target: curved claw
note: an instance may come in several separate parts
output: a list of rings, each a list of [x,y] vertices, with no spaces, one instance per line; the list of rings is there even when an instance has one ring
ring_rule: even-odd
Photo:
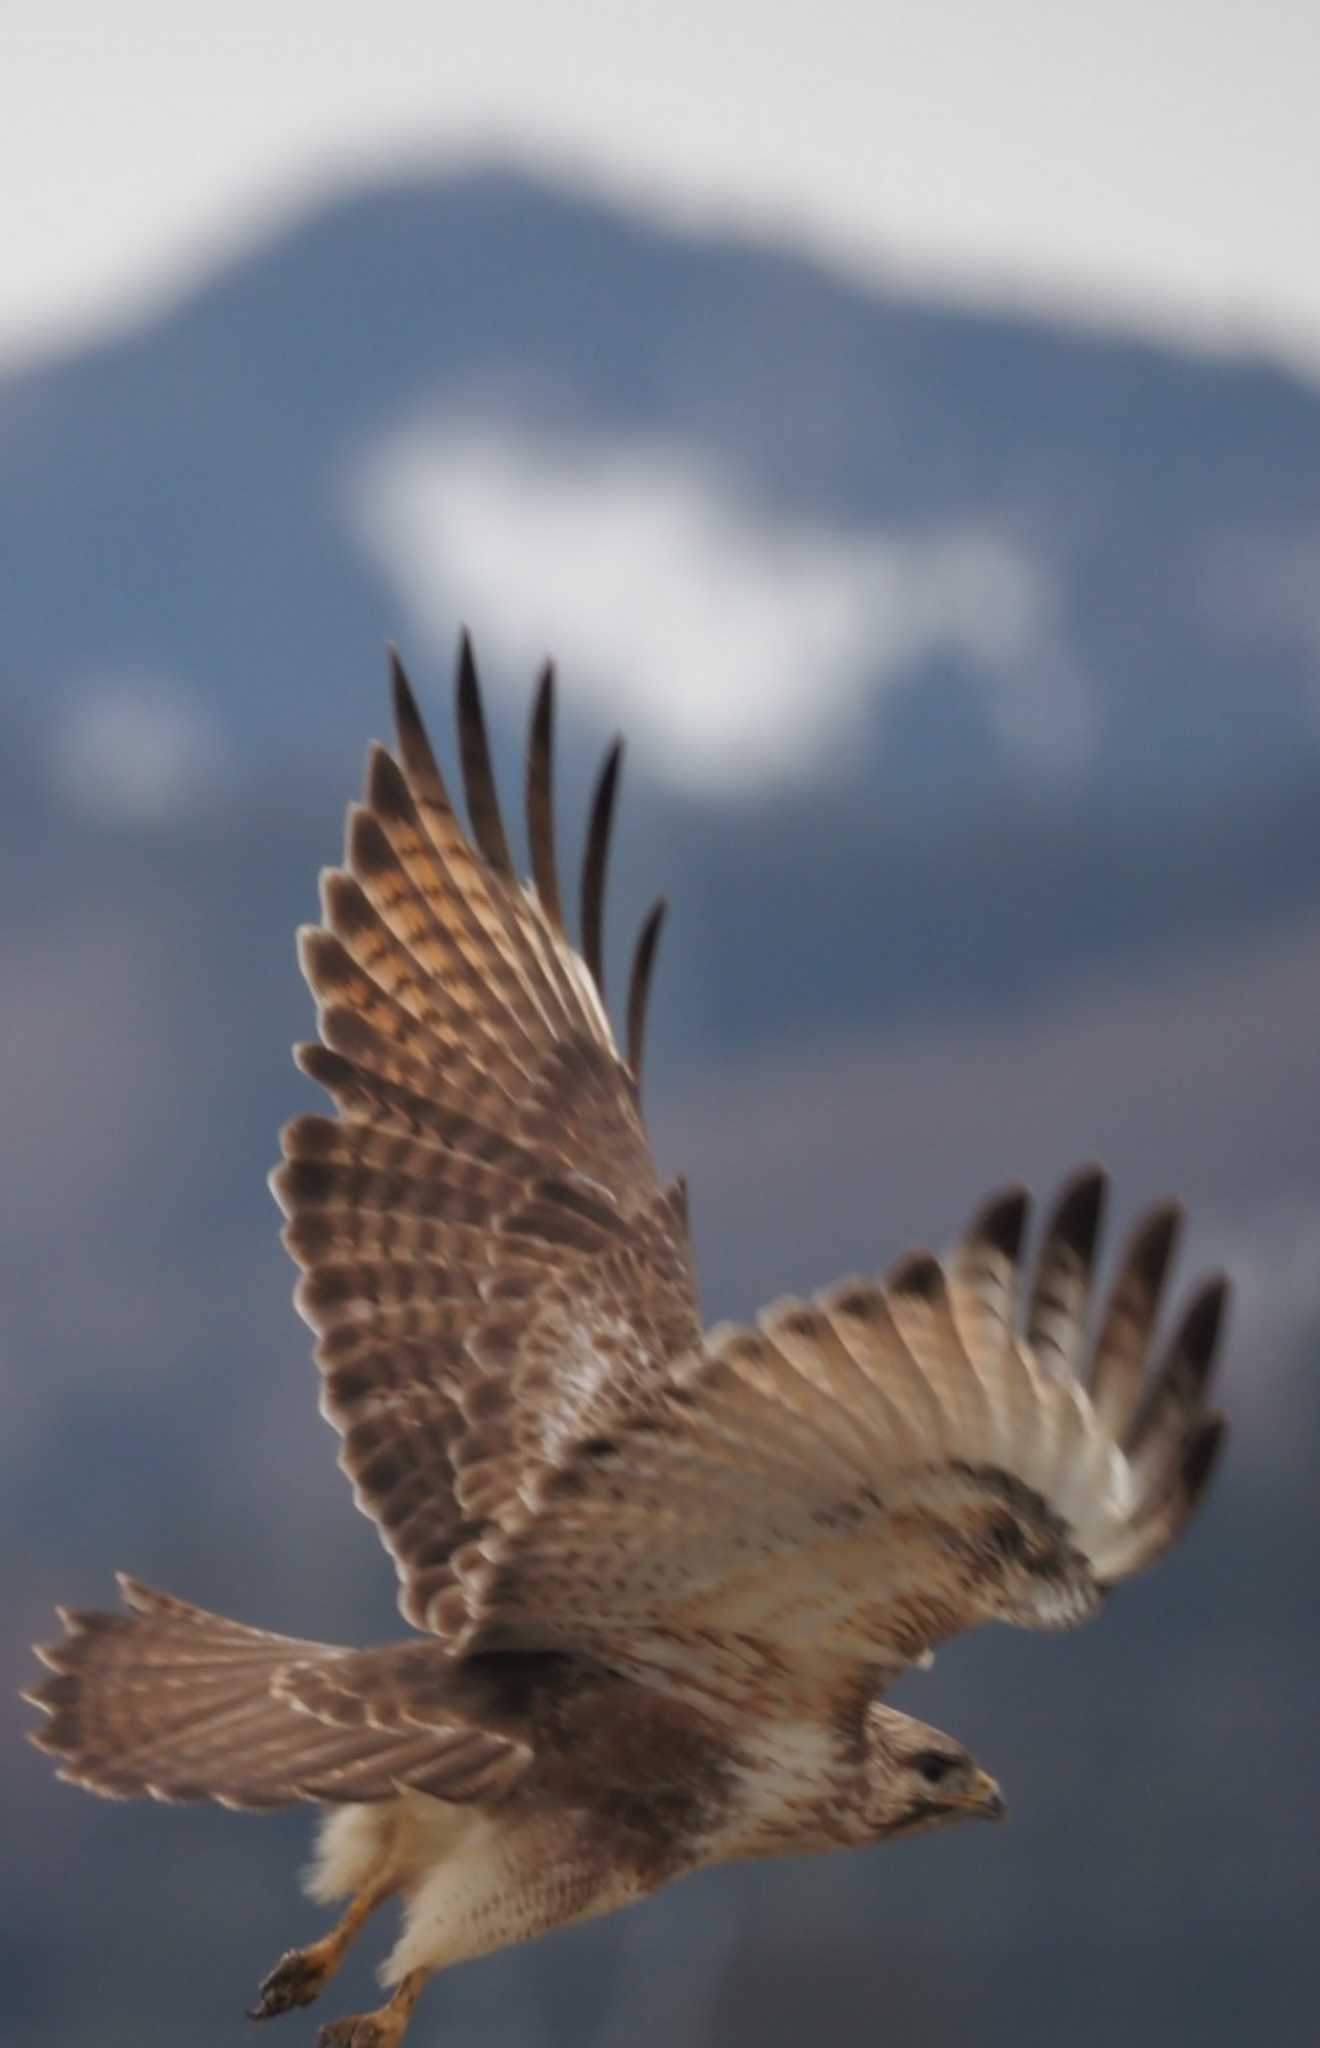
[[[330,1973],[325,1957],[317,1954],[315,1947],[287,1952],[261,1983],[257,2004],[247,2010],[247,2017],[254,2020],[265,2020],[310,2004],[319,1995]]]

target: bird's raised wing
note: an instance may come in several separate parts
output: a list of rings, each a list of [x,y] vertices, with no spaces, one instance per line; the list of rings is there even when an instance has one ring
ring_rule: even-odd
[[[365,802],[349,810],[344,866],[322,874],[323,925],[300,933],[300,961],[317,1001],[321,1044],[298,1048],[299,1065],[331,1093],[340,1117],[303,1116],[286,1128],[272,1187],[288,1218],[284,1240],[304,1272],[295,1298],[316,1335],[325,1413],[342,1435],[341,1461],[397,1563],[406,1618],[449,1637],[470,1623],[462,1565],[479,1563],[491,1533],[519,1519],[532,1472],[551,1468],[571,1445],[613,1425],[622,1407],[700,1336],[682,1187],[658,1185],[638,1105],[647,996],[663,904],[649,914],[637,943],[627,1000],[627,1056],[616,1047],[603,1001],[601,961],[605,870],[621,749],[607,755],[590,816],[581,886],[582,951],[565,936],[552,813],[553,681],[547,668],[534,705],[525,790],[533,883],[519,884],[501,819],[471,650],[463,639],[457,689],[459,740],[471,837],[459,826],[402,669],[393,664],[399,759],[376,746],[369,757]]]
[[[1225,1427],[1204,1405],[1227,1293],[1221,1278],[1201,1283],[1152,1368],[1154,1330],[1180,1216],[1173,1204],[1150,1210],[1129,1238],[1089,1345],[1087,1332],[1105,1177],[1088,1168],[1067,1185],[1047,1223],[1028,1287],[1022,1283],[1027,1194],[1012,1188],[986,1204],[950,1258],[912,1255],[881,1284],[847,1281],[809,1301],[779,1302],[752,1329],[718,1328],[611,1433],[594,1432],[535,1481],[519,1527],[498,1532],[463,1559],[462,1575],[474,1615],[466,1648],[574,1644],[631,1673],[736,1703],[749,1688],[773,1692],[863,1661],[884,1681],[941,1639],[985,1619],[1052,1628],[1082,1619],[1112,1584],[1155,1560],[1181,1531],[1209,1476]]]

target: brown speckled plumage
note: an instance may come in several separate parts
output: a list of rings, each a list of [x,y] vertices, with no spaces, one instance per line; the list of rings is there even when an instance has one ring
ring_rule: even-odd
[[[71,1779],[101,1793],[265,1806],[306,1799],[330,1808],[315,1889],[356,1900],[325,1940],[283,1959],[261,1989],[259,2018],[314,1998],[370,1908],[399,1893],[408,1912],[382,2011],[326,2030],[327,2042],[392,2048],[431,1969],[638,1897],[679,1872],[733,1856],[841,1846],[999,1808],[997,1791],[950,1739],[879,1703],[894,1678],[954,1632],[992,1618],[1045,1628],[1073,1623],[1175,1540],[1204,1489],[1224,1432],[1204,1403],[1226,1301],[1221,1279],[1202,1284],[1152,1367],[1155,1331],[1180,1219],[1173,1204],[1152,1209],[1131,1234],[1087,1343],[1106,1180],[1094,1167],[1073,1175],[1049,1214],[1034,1261],[1024,1261],[1029,1198],[1017,1187],[992,1197],[945,1261],[913,1252],[888,1273],[770,1306],[751,1328],[700,1329],[683,1185],[660,1186],[638,1108],[646,1012],[663,904],[646,918],[634,951],[621,1053],[602,998],[604,893],[621,752],[608,754],[590,814],[580,893],[581,950],[568,938],[553,819],[554,682],[546,668],[532,710],[525,792],[532,883],[519,884],[498,801],[475,669],[464,639],[456,695],[469,833],[460,825],[401,667],[393,665],[398,750],[371,749],[364,802],[350,809],[343,866],[322,874],[322,924],[299,934],[300,959],[317,1002],[319,1040],[296,1055],[338,1111],[295,1120],[272,1179],[345,1471],[397,1564],[402,1612],[423,1635],[379,1650],[342,1649],[250,1629],[124,1579],[125,1613],[70,1615],[32,1697],[49,1717],[36,1737]]]

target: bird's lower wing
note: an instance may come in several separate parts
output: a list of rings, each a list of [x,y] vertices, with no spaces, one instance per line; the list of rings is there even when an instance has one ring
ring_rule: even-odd
[[[783,1668],[862,1658],[889,1675],[956,1630],[993,1618],[1044,1628],[1083,1619],[1110,1585],[1154,1561],[1180,1532],[1205,1485],[1225,1428],[1203,1402],[1227,1290],[1218,1278],[1200,1285],[1153,1368],[1149,1357],[1179,1218],[1171,1204],[1150,1211],[1131,1235],[1089,1345],[1087,1333],[1104,1178],[1088,1169],[1066,1186],[1048,1221],[1028,1287],[1021,1283],[1027,1195],[1015,1188],[988,1202],[947,1261],[914,1254],[880,1284],[847,1281],[810,1301],[777,1303],[751,1329],[719,1328],[620,1429],[581,1442],[541,1484],[520,1526],[465,1559],[470,1607],[488,1617],[462,1647],[573,1644],[633,1672],[667,1672],[677,1684],[731,1691]]]

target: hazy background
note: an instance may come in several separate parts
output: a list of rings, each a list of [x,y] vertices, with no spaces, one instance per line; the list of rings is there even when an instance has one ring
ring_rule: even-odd
[[[688,1170],[709,1317],[946,1239],[989,1187],[1104,1157],[1124,1213],[1170,1190],[1189,1200],[1188,1268],[1227,1263],[1240,1285],[1226,1386],[1237,1442],[1207,1514],[1173,1561],[1071,1640],[989,1634],[951,1648],[899,1701],[960,1734],[1004,1781],[1012,1823],[860,1855],[713,1874],[616,1920],[451,1974],[429,1992],[415,2035],[545,2048],[973,2041],[1038,2048],[1313,2039],[1317,1512],[1320,1333],[1320,269],[1314,250],[1320,19],[1311,7],[1111,6],[1098,21],[1036,1],[899,8],[615,8],[227,7],[222,16],[137,3],[16,10],[0,29],[0,169],[7,197],[0,331],[0,838],[6,1218],[0,1237],[0,1612],[14,1685],[55,1601],[105,1602],[115,1565],[258,1623],[339,1639],[392,1633],[393,1574],[337,1474],[263,1179],[280,1122],[313,1099],[286,1057],[311,1020],[291,947],[385,709],[383,642],[401,642],[443,743],[456,623],[474,627],[511,796],[533,664],[553,649],[563,677],[563,829],[572,843],[594,760],[616,726],[631,736],[611,927],[617,965],[649,893],[672,898],[651,1035],[649,1102],[662,1165]],[[223,2048],[277,1952],[323,1924],[294,1889],[309,1819],[103,1806],[53,1783],[6,1684],[0,1723],[0,2015],[15,2048]],[[327,2018],[368,2003],[384,1929],[325,2000]]]

